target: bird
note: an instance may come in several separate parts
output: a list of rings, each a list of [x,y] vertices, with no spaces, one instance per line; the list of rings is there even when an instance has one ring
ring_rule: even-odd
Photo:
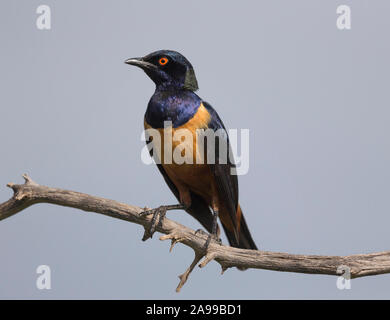
[[[145,233],[143,240],[151,238],[157,226],[162,220],[168,210],[180,209],[184,210],[197,220],[208,232],[205,244],[206,251],[212,238],[220,243],[220,229],[217,222],[219,218],[230,245],[239,248],[257,250],[257,246],[252,238],[239,203],[238,180],[237,175],[231,173],[235,166],[234,159],[229,158],[225,161],[220,161],[222,156],[219,151],[219,145],[216,140],[214,147],[207,142],[206,146],[215,154],[213,162],[195,163],[179,163],[164,161],[164,154],[163,148],[169,146],[164,144],[157,159],[156,164],[166,183],[177,199],[179,204],[161,206],[141,213],[147,215],[153,214],[150,230],[148,234]],[[151,129],[157,130],[163,135],[162,130],[167,129],[165,123],[169,123],[171,132],[176,132],[180,129],[185,129],[197,136],[196,130],[202,129],[214,132],[223,132],[225,136],[217,140],[226,143],[230,151],[229,138],[225,126],[214,108],[195,93],[198,89],[198,84],[192,64],[179,52],[172,50],[158,50],[145,56],[127,59],[125,63],[142,69],[155,84],[155,91],[148,103],[144,118],[144,130]],[[191,144],[192,156],[199,154],[201,146],[195,138]],[[147,144],[152,143],[151,155],[156,160],[154,150],[158,150],[158,146],[154,146],[154,139],[148,138]],[[206,150],[205,153],[207,160],[210,150]],[[172,148],[177,144],[173,143]]]

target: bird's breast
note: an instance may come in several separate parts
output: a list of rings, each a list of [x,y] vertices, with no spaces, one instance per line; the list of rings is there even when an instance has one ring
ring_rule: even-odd
[[[157,152],[160,161],[163,165],[172,163],[173,165],[190,164],[200,163],[199,157],[202,156],[201,151],[199,147],[202,147],[201,141],[201,137],[203,130],[208,129],[208,124],[210,121],[210,115],[206,108],[201,103],[196,113],[185,123],[178,127],[169,126],[165,128],[155,128],[147,122],[147,119],[144,120],[144,127],[147,132],[147,136],[153,136],[152,141],[153,151]],[[170,161],[170,155],[172,155],[172,161]]]
[[[170,178],[174,180],[180,180],[190,185],[194,188],[207,188],[210,182],[210,178],[211,172],[203,157],[205,151],[202,151],[203,145],[200,138],[203,130],[208,128],[208,124],[211,116],[206,108],[201,104],[192,118],[182,125],[176,128],[171,126],[166,128],[153,128],[145,119],[144,124],[147,136],[152,136],[152,141],[153,153],[165,170]]]
[[[194,92],[181,90],[177,91],[173,90],[165,90],[167,91],[156,90],[149,102],[145,115],[145,119],[149,125],[155,128],[164,128],[165,122],[170,121],[172,124],[173,128],[177,128],[187,123],[191,119],[192,119],[197,112],[201,104],[201,100]]]

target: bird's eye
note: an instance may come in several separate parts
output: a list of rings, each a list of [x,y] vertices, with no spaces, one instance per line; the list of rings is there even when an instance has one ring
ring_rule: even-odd
[[[165,57],[163,57],[159,59],[159,64],[162,66],[166,65],[168,63],[168,59]]]

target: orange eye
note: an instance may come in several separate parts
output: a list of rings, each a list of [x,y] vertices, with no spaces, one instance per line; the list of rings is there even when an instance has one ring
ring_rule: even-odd
[[[163,57],[159,59],[159,64],[163,66],[167,64],[168,63],[168,59],[165,57]]]

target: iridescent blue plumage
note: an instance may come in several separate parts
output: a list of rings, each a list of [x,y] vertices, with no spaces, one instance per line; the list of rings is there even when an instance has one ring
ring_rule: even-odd
[[[154,128],[164,128],[164,121],[171,121],[174,128],[181,126],[194,116],[200,106],[201,100],[194,92],[187,90],[172,90],[162,89],[157,87],[155,92],[149,101],[145,116],[146,122]]]

